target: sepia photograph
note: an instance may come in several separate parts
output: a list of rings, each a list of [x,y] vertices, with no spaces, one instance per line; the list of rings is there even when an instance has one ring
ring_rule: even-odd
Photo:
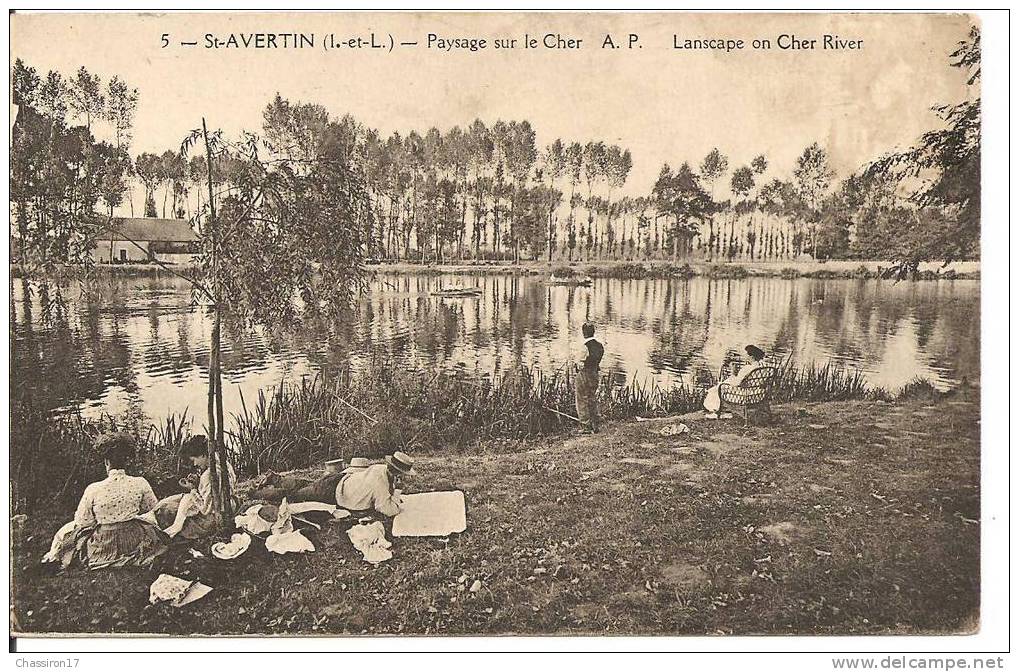
[[[982,628],[981,333],[981,17],[965,13],[257,12],[90,13],[13,11],[9,16],[9,426],[10,626],[12,638],[494,636],[972,636]]]

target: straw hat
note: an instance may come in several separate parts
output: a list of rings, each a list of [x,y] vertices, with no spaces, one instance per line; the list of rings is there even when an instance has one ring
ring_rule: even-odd
[[[325,462],[325,469],[327,473],[333,474],[338,473],[344,462],[342,458],[337,459],[329,460]]]
[[[366,469],[370,464],[367,458],[361,457],[353,457],[350,461],[349,466],[340,473],[347,474]]]
[[[250,535],[243,533],[236,533],[231,536],[231,541],[227,543],[219,542],[212,544],[211,549],[212,554],[218,559],[229,560],[237,557],[244,553],[249,548],[251,541]]]
[[[413,459],[408,455],[400,451],[396,451],[393,455],[385,457],[385,461],[388,466],[400,473],[407,476],[414,476],[418,473],[413,469]]]

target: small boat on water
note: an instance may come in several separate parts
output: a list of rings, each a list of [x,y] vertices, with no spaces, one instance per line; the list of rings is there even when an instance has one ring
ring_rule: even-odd
[[[431,295],[434,296],[448,298],[463,298],[476,297],[481,295],[484,291],[479,287],[454,287],[446,288],[444,287],[432,292]]]
[[[589,276],[581,277],[577,276],[571,277],[560,277],[552,275],[546,283],[550,285],[563,286],[577,286],[590,287],[594,280]]]

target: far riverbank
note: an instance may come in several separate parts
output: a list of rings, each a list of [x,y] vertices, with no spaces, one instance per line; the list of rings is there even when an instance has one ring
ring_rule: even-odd
[[[688,260],[677,262],[663,260],[635,261],[596,260],[588,261],[523,261],[519,262],[483,260],[466,260],[446,263],[404,261],[371,263],[365,265],[369,271],[412,275],[475,275],[486,274],[551,275],[554,270],[557,275],[567,275],[632,279],[666,277],[688,278],[693,277],[732,278],[756,277],[838,279],[873,279],[883,277],[895,264],[890,261],[833,260],[822,262],[807,260],[712,262],[701,260]],[[959,261],[944,265],[940,262],[927,262],[920,264],[917,273],[908,278],[912,280],[980,280],[980,261]],[[196,274],[197,264],[166,264],[165,268],[152,262],[101,265],[97,267],[101,273],[129,277],[156,276],[178,274],[189,276]],[[26,276],[20,266],[11,264],[11,278],[20,278]]]
[[[490,274],[555,275],[626,278],[669,277],[699,277],[732,278],[755,277],[858,279],[881,278],[895,265],[890,261],[835,260],[822,262],[805,260],[712,262],[703,260],[675,262],[661,260],[641,261],[596,260],[592,261],[522,261],[516,264],[506,261],[473,261],[441,263],[386,262],[368,265],[368,269],[381,272],[411,274]],[[980,276],[980,261],[961,261],[944,265],[940,262],[921,263],[912,280],[967,279],[979,280]]]

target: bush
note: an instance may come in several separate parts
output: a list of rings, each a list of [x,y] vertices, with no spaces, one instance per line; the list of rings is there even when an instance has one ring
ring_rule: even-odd
[[[898,398],[902,399],[921,400],[935,400],[943,394],[935,388],[931,381],[925,378],[916,377],[903,387],[899,393]]]
[[[159,426],[151,425],[145,433],[133,421],[105,416],[93,421],[78,415],[51,416],[26,401],[11,402],[10,456],[11,504],[14,511],[33,509],[43,504],[54,504],[62,508],[74,507],[86,485],[105,478],[103,459],[93,445],[100,434],[110,431],[126,431],[138,438],[136,458],[129,467],[129,473],[142,474],[155,486],[160,480],[172,479],[176,482],[177,452],[183,440],[190,435],[190,422],[183,416],[171,416]]]
[[[745,267],[741,266],[725,264],[713,264],[709,269],[707,275],[712,278],[721,279],[740,279],[748,277],[749,273]]]
[[[559,265],[554,267],[551,273],[552,276],[558,278],[572,278],[578,273],[573,267],[566,265]]]
[[[696,274],[695,270],[688,263],[684,263],[682,266],[674,270],[672,274],[674,277],[678,277],[686,279],[693,278]]]

